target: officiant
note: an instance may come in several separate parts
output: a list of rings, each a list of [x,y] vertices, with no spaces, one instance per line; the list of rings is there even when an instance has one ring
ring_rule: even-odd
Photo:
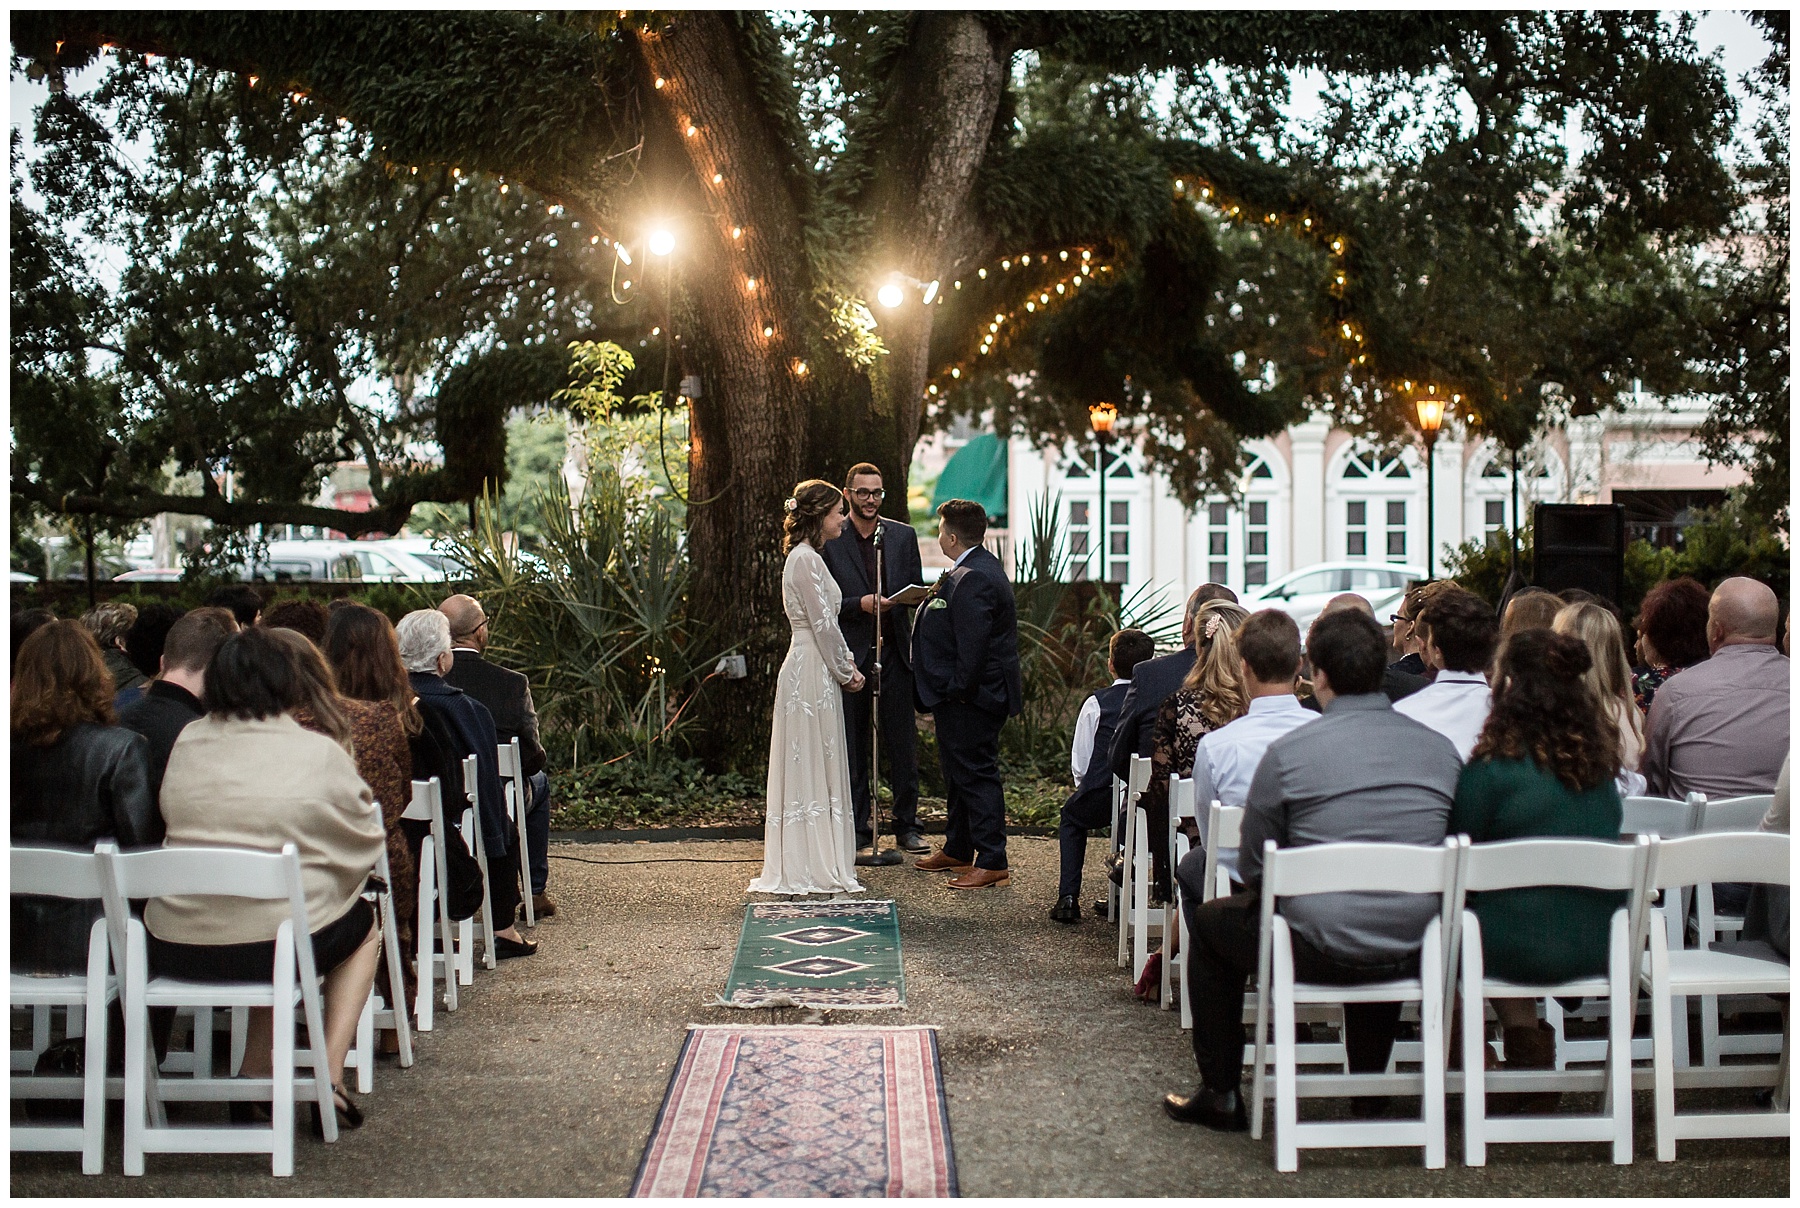
[[[893,831],[900,849],[913,853],[928,852],[917,821],[918,780],[912,670],[910,666],[911,609],[887,601],[906,586],[923,583],[922,567],[915,530],[908,524],[879,516],[885,493],[880,468],[864,461],[849,468],[845,491],[850,507],[850,522],[840,536],[823,544],[823,559],[844,595],[839,625],[859,670],[873,682],[877,617],[881,626],[880,754],[885,757],[893,799]],[[874,832],[870,793],[871,714],[877,694],[867,690],[843,695],[859,859],[871,854]],[[876,596],[879,547],[881,596]]]

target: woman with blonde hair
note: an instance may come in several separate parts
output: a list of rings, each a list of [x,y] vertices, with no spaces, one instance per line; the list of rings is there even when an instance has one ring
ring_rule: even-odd
[[[1151,777],[1141,799],[1145,806],[1153,868],[1153,896],[1159,901],[1170,901],[1171,889],[1168,844],[1161,839],[1169,832],[1169,784],[1171,775],[1186,774],[1193,767],[1197,748],[1204,735],[1245,714],[1249,696],[1242,680],[1241,659],[1233,636],[1250,614],[1244,607],[1226,600],[1212,600],[1203,605],[1192,622],[1196,659],[1181,688],[1163,701],[1154,724]]]
[[[791,644],[778,676],[771,731],[763,871],[748,887],[751,892],[787,894],[863,892],[855,873],[855,826],[841,690],[859,691],[865,683],[838,625],[841,591],[822,558],[821,546],[841,533],[848,514],[847,499],[836,485],[816,479],[798,483],[785,503],[783,605],[791,627]]]
[[[1638,772],[1645,744],[1643,718],[1635,703],[1634,687],[1621,628],[1611,611],[1593,603],[1568,604],[1558,612],[1551,626],[1553,632],[1577,638],[1587,647],[1592,663],[1582,676],[1595,700],[1602,703],[1619,736],[1620,779],[1633,791],[1642,792],[1643,784]]]

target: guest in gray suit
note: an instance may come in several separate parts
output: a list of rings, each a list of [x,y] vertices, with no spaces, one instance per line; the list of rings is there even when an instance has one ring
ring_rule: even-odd
[[[1189,974],[1195,997],[1193,1043],[1203,1083],[1192,1096],[1165,1095],[1163,1108],[1172,1118],[1225,1130],[1247,1129],[1247,1115],[1239,1090],[1245,1034],[1241,1012],[1247,977],[1257,966],[1260,932],[1260,873],[1265,839],[1286,847],[1348,841],[1433,844],[1442,842],[1462,765],[1456,749],[1446,737],[1396,712],[1381,690],[1388,643],[1374,619],[1356,610],[1345,609],[1320,615],[1311,628],[1307,647],[1324,716],[1271,742],[1252,779],[1242,825],[1237,869],[1245,891],[1200,905],[1202,872],[1186,866],[1181,877],[1191,938]],[[1354,984],[1414,974],[1423,931],[1439,906],[1433,894],[1319,894],[1279,905],[1291,928],[1296,974],[1304,980]],[[1380,1071],[1387,1065],[1399,1016],[1399,1003],[1346,1004],[1345,1040],[1350,1072]],[[1379,1115],[1385,1101],[1357,1099],[1351,1105],[1357,1115]]]

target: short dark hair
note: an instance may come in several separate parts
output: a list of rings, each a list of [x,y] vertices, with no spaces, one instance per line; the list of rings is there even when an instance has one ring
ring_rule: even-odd
[[[57,620],[56,614],[47,608],[35,607],[22,610],[14,614],[11,621],[12,661],[16,665],[21,646],[26,639],[38,629]]]
[[[1437,593],[1425,603],[1419,618],[1449,670],[1467,672],[1484,671],[1492,660],[1499,636],[1499,620],[1488,604],[1477,596],[1459,587]]]
[[[266,628],[285,628],[299,633],[320,647],[323,643],[330,615],[325,606],[311,599],[287,599],[271,605],[263,612],[259,624]]]
[[[162,664],[170,670],[205,671],[220,645],[239,629],[234,616],[226,609],[218,607],[202,607],[185,614],[170,628],[162,653]]]
[[[844,487],[847,491],[856,476],[870,475],[882,477],[882,472],[878,466],[867,462],[859,462],[849,468],[845,475]]]
[[[241,627],[247,627],[254,624],[263,607],[263,597],[255,588],[245,584],[223,584],[211,590],[204,599],[204,605],[224,607],[231,611]]]
[[[152,602],[140,608],[136,619],[124,638],[124,651],[127,658],[138,671],[147,677],[157,676],[168,635],[174,625],[184,616],[184,611],[167,604]]]
[[[1710,594],[1702,584],[1690,577],[1681,577],[1660,582],[1647,593],[1641,605],[1636,627],[1667,665],[1680,669],[1708,659],[1710,651],[1706,635]]]
[[[1301,640],[1297,624],[1288,613],[1273,609],[1265,609],[1251,614],[1238,629],[1235,636],[1238,652],[1257,680],[1266,684],[1289,681],[1298,673],[1301,661]]]
[[[1360,695],[1380,691],[1386,666],[1388,641],[1374,618],[1351,608],[1320,615],[1312,624],[1307,638],[1307,652],[1316,670],[1323,671],[1336,695]]]
[[[946,501],[936,509],[942,524],[964,544],[972,548],[981,544],[985,537],[988,522],[986,513],[980,504],[968,500],[952,499]]]
[[[306,687],[285,647],[271,630],[253,626],[242,629],[220,645],[207,667],[203,695],[207,712],[247,720],[258,720],[281,714],[306,703]]]
[[[1109,645],[1109,663],[1115,678],[1128,679],[1138,664],[1154,656],[1154,642],[1143,630],[1128,627],[1113,633]]]

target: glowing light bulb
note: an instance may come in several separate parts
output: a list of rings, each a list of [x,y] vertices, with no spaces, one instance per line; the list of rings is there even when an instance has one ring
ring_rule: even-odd
[[[732,236],[733,240],[737,240],[741,239],[743,232],[741,227],[735,226],[732,229]]]
[[[925,286],[922,295],[921,300],[924,305],[930,305],[938,298],[939,290],[939,281],[934,279]]]
[[[1058,282],[1055,287],[1056,292],[1060,295],[1065,293],[1065,284]]]
[[[984,267],[978,270],[978,277],[984,280],[987,276],[987,271]]]
[[[1334,253],[1341,252],[1343,247],[1343,243],[1341,239],[1334,239],[1331,244],[1331,247]]]
[[[250,87],[255,87],[259,80],[259,76],[253,74],[248,77],[248,82]]]
[[[632,283],[628,278],[622,282],[622,288],[627,290],[632,287]]]
[[[715,173],[712,178],[712,182],[716,185],[722,184],[722,174]]]
[[[653,337],[661,334],[660,325],[652,328],[651,334]]]
[[[935,383],[927,387],[927,393],[934,396],[938,394],[939,390],[938,386]]]
[[[596,235],[590,238],[590,245],[598,245],[600,241],[600,236]]]
[[[503,195],[508,193],[509,187],[507,184],[503,183],[499,185],[499,192]]]
[[[954,288],[958,290],[962,289],[962,283],[959,279],[954,282]]]
[[[951,375],[953,379],[960,379],[960,367],[953,367],[951,371]]]
[[[666,80],[662,77],[659,76],[655,78],[654,87],[659,90],[664,88],[666,84]]]
[[[697,127],[690,123],[685,130],[686,136],[691,138],[697,136]]]
[[[808,367],[805,361],[801,360],[794,361],[793,369],[796,376],[803,377],[807,375],[808,371]]]
[[[1002,269],[1009,272],[1011,265],[1011,261],[1008,259],[1002,259]]]
[[[898,283],[888,282],[880,287],[877,294],[877,299],[883,307],[890,309],[898,308],[904,300],[904,291]]]
[[[675,236],[666,229],[659,229],[651,233],[648,242],[648,247],[651,253],[660,256],[666,256],[671,254],[675,247]]]
[[[1020,261],[1022,265],[1029,265],[1031,261],[1031,255],[1027,254],[1022,256]]]
[[[746,288],[747,292],[754,293],[758,286],[757,279],[753,277],[746,277]]]
[[[1060,251],[1059,256],[1060,260],[1067,262],[1069,255],[1067,249]]]
[[[762,330],[763,338],[769,338],[773,336],[774,330],[772,326],[766,326]]]
[[[1072,278],[1073,284],[1078,287],[1083,283],[1083,275],[1078,274]]]
[[[1026,306],[1028,313],[1035,311],[1036,303],[1031,301],[1027,301]]]
[[[1081,253],[1081,257],[1084,262],[1090,260],[1091,256],[1091,251],[1087,250],[1083,250]]]
[[[627,266],[632,265],[632,261],[629,251],[622,243],[614,244],[617,257]]]

